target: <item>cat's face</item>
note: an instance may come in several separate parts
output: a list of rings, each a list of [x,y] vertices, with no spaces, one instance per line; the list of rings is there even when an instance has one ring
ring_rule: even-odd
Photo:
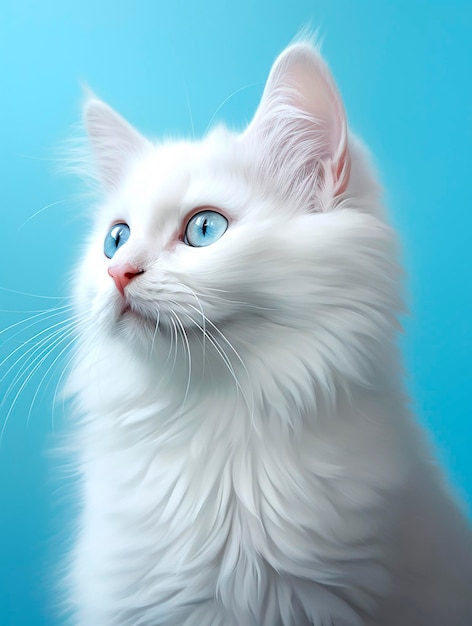
[[[383,285],[389,278],[390,234],[361,202],[376,204],[377,190],[362,173],[361,154],[348,146],[346,122],[339,95],[320,57],[310,46],[302,44],[287,49],[275,63],[255,118],[244,133],[237,135],[218,128],[200,142],[181,142],[155,146],[142,137],[111,109],[98,100],[91,100],[86,107],[86,122],[99,173],[106,192],[78,278],[77,292],[81,308],[91,313],[95,323],[111,335],[149,350],[161,335],[184,337],[201,345],[206,333],[217,341],[221,334],[252,350],[260,340],[270,344],[270,337],[301,331],[300,337],[313,333],[333,351],[358,333],[368,334],[368,326],[381,308],[387,312],[394,298]]]

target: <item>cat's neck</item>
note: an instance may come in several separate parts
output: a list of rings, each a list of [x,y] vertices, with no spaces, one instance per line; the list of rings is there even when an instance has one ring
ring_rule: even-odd
[[[234,448],[247,446],[250,440],[268,441],[270,437],[295,442],[306,433],[340,419],[340,415],[376,398],[398,397],[401,392],[398,373],[394,370],[396,359],[386,350],[383,362],[371,370],[371,378],[365,384],[346,376],[335,381],[327,378],[317,367],[318,346],[315,337],[281,328],[266,337],[261,333],[252,342],[231,335],[228,329],[212,342],[207,337],[202,351],[203,337],[189,336],[187,342],[168,337],[163,333],[154,352],[150,354],[120,342],[113,343],[105,352],[97,346],[77,368],[71,379],[71,393],[76,396],[80,413],[87,416],[84,432],[90,440],[105,446],[153,445],[154,449],[175,445],[180,449],[204,449],[228,440]],[[293,349],[295,342],[302,342],[303,351]],[[293,358],[296,353],[305,355],[303,360]]]

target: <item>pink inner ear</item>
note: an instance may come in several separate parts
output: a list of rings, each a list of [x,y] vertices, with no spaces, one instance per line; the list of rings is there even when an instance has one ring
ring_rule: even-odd
[[[316,136],[316,141],[311,140],[307,133],[305,139],[311,144],[311,151],[307,150],[306,143],[303,147],[306,157],[313,161],[323,161],[328,166],[333,178],[334,194],[339,195],[345,191],[349,181],[350,159],[347,141],[347,124],[343,105],[339,93],[326,65],[316,50],[309,43],[294,44],[282,53],[273,66],[258,110],[248,130],[248,134],[258,129],[273,128],[284,124],[284,109],[290,108],[290,114],[294,120],[299,113],[300,125],[300,145],[303,145],[303,135],[307,128],[312,137]]]
[[[318,120],[325,127],[327,156],[332,157],[338,149],[341,139],[344,121],[344,115],[338,99],[326,79],[321,72],[321,68],[314,64],[315,59],[301,59],[293,68],[289,68],[284,78],[288,87],[292,93],[292,104],[299,109],[307,113],[314,119]]]
[[[335,196],[341,195],[346,189],[349,182],[351,166],[351,160],[346,140],[344,151],[339,157],[337,161],[333,162],[333,174],[336,186],[335,191]]]
[[[347,122],[341,98],[327,67],[319,55],[310,46],[303,45],[294,47],[298,54],[293,54],[293,60],[289,55],[285,67],[281,68],[280,80],[286,84],[288,92],[291,96],[293,106],[308,114],[314,120],[318,121],[323,126],[325,153],[320,155],[320,160],[327,160],[332,162],[332,172],[335,184],[336,195],[343,193],[347,186],[349,180],[350,166],[350,160],[347,142]]]

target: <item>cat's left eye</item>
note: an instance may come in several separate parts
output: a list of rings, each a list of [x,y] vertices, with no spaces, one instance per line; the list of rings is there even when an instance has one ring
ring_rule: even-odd
[[[210,245],[219,239],[226,232],[228,225],[228,220],[218,212],[210,210],[204,210],[194,215],[189,221],[186,228],[184,238],[185,243],[193,247],[202,247]]]
[[[104,252],[107,257],[111,259],[119,248],[126,243],[130,235],[130,227],[125,223],[119,223],[112,226],[109,230],[104,241]]]

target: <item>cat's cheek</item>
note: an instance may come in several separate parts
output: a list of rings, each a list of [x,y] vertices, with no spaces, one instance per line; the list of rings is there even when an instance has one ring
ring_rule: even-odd
[[[75,293],[76,305],[82,314],[92,319],[97,316],[101,319],[108,317],[116,318],[120,311],[121,302],[121,298],[114,284],[107,271],[108,265],[107,260],[100,255],[89,253],[86,257],[73,278],[73,288]]]

